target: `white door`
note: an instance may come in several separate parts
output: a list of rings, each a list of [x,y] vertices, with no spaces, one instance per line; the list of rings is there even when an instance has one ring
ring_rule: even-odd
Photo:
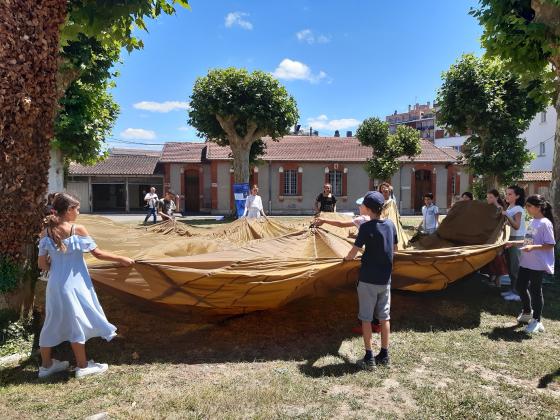
[[[67,182],[67,186],[66,191],[71,194],[75,196],[80,202],[80,212],[87,213],[91,212],[89,201],[89,191],[87,182]]]

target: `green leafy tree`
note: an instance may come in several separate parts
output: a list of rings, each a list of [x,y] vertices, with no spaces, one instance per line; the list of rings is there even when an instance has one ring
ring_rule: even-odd
[[[70,145],[70,153],[81,159],[88,160],[94,153],[116,114],[116,107],[106,92],[109,77],[93,76],[101,67],[102,55],[116,62],[121,47],[131,51],[142,47],[142,42],[132,35],[134,28],[146,29],[144,19],[157,17],[162,14],[174,14],[176,5],[188,7],[187,0],[52,0],[48,2],[22,1],[15,2],[0,2],[0,46],[0,62],[7,65],[0,81],[3,106],[0,121],[3,152],[7,158],[0,160],[0,200],[3,204],[4,223],[0,239],[0,273],[11,272],[18,277],[12,292],[0,287],[2,292],[10,293],[6,299],[0,299],[0,310],[6,305],[22,314],[26,313],[33,298],[33,285],[36,278],[36,241],[43,216],[42,207],[48,182],[49,154],[50,144],[56,132],[58,145]],[[95,39],[97,46],[91,43],[94,60],[88,65],[79,51],[67,51],[87,39]],[[78,133],[80,124],[88,132],[87,136],[71,141],[72,133]],[[57,113],[56,102],[63,97],[62,104],[65,109],[60,112],[55,129],[53,122]],[[9,267],[21,267],[16,273]],[[83,111],[83,122],[78,121]],[[81,51],[89,54],[86,47]],[[103,104],[109,108],[102,111]],[[81,143],[77,148],[74,142]],[[101,80],[100,86],[94,87]]]
[[[516,72],[524,79],[529,80],[535,79],[535,74],[546,73],[548,100],[555,105],[558,117],[560,120],[560,0],[479,0],[479,7],[471,12],[479,21],[483,27],[482,43],[489,56],[499,56],[504,60],[507,67]],[[555,218],[560,221],[560,122],[557,120],[556,129],[552,178],[553,210]],[[556,224],[556,234],[560,236],[560,224]]]
[[[51,145],[61,150],[66,161],[72,160],[84,164],[93,164],[106,156],[104,145],[105,139],[110,133],[118,115],[119,108],[108,91],[115,83],[111,80],[117,75],[111,71],[112,66],[118,62],[121,49],[125,48],[128,52],[144,47],[142,41],[133,34],[133,28],[147,30],[145,18],[153,19],[163,14],[171,15],[176,12],[175,5],[190,8],[187,0],[68,0],[68,18],[61,30],[61,38],[57,81],[60,107],[55,124],[55,140]]]
[[[63,48],[62,57],[74,68],[82,68],[81,72],[77,79],[70,83],[59,102],[60,108],[55,123],[55,137],[53,146],[61,150],[66,161],[72,160],[84,164],[93,164],[106,155],[103,147],[105,139],[110,133],[118,115],[119,109],[108,90],[115,84],[111,79],[115,74],[111,72],[111,68],[119,56],[119,50],[111,50],[92,37],[80,35],[76,41],[71,41]]]
[[[402,156],[413,157],[421,153],[420,135],[419,131],[409,126],[403,125],[397,126],[395,134],[389,133],[389,124],[377,118],[368,118],[361,123],[356,132],[356,136],[362,145],[372,147],[373,151],[372,157],[367,160],[366,169],[371,179],[389,180],[391,176],[397,172],[400,166],[398,158]]]
[[[473,132],[464,145],[463,154],[471,172],[476,175],[482,175],[486,188],[495,188],[498,183],[505,184],[522,177],[524,166],[532,160],[532,154],[526,150],[526,141],[519,137],[528,127],[534,115],[545,107],[544,93],[545,87],[542,76],[525,83],[516,73],[509,71],[501,60],[480,58],[467,53],[443,75],[443,83],[438,93],[438,121],[446,126],[451,132],[462,133]]]
[[[244,69],[227,68],[210,70],[207,75],[196,80],[190,100],[189,124],[197,129],[199,136],[223,146],[230,146],[233,159],[234,177],[235,183],[247,183],[249,178],[251,147],[264,136],[270,136],[274,141],[289,133],[290,128],[298,121],[298,112],[295,100],[279,82],[269,74],[261,71],[255,71],[251,73]],[[256,150],[255,154],[262,153]]]

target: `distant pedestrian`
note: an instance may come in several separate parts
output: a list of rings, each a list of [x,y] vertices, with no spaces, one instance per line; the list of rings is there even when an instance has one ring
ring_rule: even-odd
[[[439,225],[439,210],[437,206],[433,203],[433,193],[426,193],[424,196],[424,202],[425,204],[422,208],[422,216],[423,218],[419,226],[419,230],[423,230],[425,233],[430,234],[434,233],[437,229]]]
[[[481,272],[489,275],[490,281],[494,283],[497,287],[501,287],[501,276],[508,274],[507,263],[505,257],[504,252],[500,252],[495,258],[494,260],[481,269]],[[491,205],[495,206],[497,212],[501,213],[503,211],[504,203],[500,196],[499,192],[495,189],[487,191],[487,203]]]
[[[472,201],[474,198],[472,193],[468,191],[464,192],[463,192],[461,196],[461,201]]]
[[[56,193],[49,193],[47,197],[47,201],[44,210],[44,215],[47,216],[51,214],[53,214],[53,202],[56,195]]]
[[[153,218],[154,225],[157,221],[157,213],[156,215],[158,204],[158,197],[156,193],[156,188],[151,186],[150,192],[145,195],[144,200],[146,203],[147,210],[147,214],[144,220],[144,224],[146,224],[148,220],[152,215]]]
[[[176,207],[174,199],[174,195],[169,191],[165,193],[164,198],[160,202],[160,211],[157,213],[161,216],[162,220],[170,220],[174,219],[174,212],[176,209]]]
[[[265,216],[261,197],[258,194],[259,190],[257,185],[253,185],[251,192],[251,194],[247,196],[245,205],[245,209],[242,217],[246,217],[249,219],[259,219],[261,215]]]
[[[323,192],[319,194],[317,198],[315,203],[315,207],[316,213],[323,212],[336,212],[336,202],[337,202],[336,198],[332,193],[332,188],[331,184],[327,183],[323,187]]]

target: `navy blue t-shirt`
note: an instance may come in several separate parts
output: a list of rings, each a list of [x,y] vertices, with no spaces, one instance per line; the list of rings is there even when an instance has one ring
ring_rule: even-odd
[[[381,220],[375,219],[361,225],[354,245],[361,248],[365,245],[365,251],[361,258],[361,266],[359,276],[359,281],[366,283],[380,285],[385,285],[390,283],[393,264],[393,255],[394,245],[398,242],[396,228],[391,220]]]

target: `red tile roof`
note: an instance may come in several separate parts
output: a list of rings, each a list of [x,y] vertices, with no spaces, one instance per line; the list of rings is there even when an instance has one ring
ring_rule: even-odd
[[[363,162],[372,155],[372,148],[361,145],[356,137],[328,137],[306,136],[287,136],[282,138],[277,142],[269,138],[263,139],[267,147],[263,159],[275,161],[328,161]],[[413,159],[418,162],[453,162],[457,160],[456,156],[449,152],[437,147],[427,140],[421,140],[422,150],[421,154]],[[206,156],[208,160],[229,160],[231,151],[229,147],[221,147],[209,141]],[[410,161],[409,157],[402,157],[400,161]]]
[[[206,143],[184,142],[171,142],[165,144],[163,149],[161,162],[176,162],[197,163],[201,163],[204,159],[204,150],[207,145]]]
[[[69,170],[69,174],[74,176],[89,175],[153,175],[157,164],[160,160],[161,152],[157,151],[123,149],[113,149],[107,158],[95,165],[87,166],[75,163],[70,163]]]
[[[520,181],[527,182],[550,181],[551,181],[552,177],[552,172],[550,171],[527,171],[529,172],[524,172],[524,175],[522,180]]]

